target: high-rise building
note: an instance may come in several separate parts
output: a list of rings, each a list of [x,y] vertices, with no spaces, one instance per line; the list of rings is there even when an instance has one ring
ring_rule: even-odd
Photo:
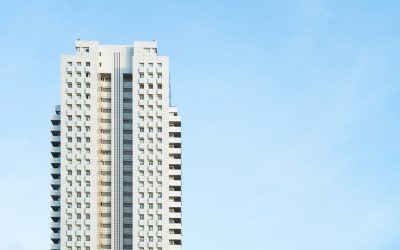
[[[61,57],[61,101],[51,119],[51,156],[51,250],[99,250],[103,249],[122,250],[181,250],[181,121],[176,108],[170,105],[169,73],[169,57],[158,55],[156,42],[136,42],[132,45],[103,45],[96,41],[79,41],[75,43],[76,54]]]

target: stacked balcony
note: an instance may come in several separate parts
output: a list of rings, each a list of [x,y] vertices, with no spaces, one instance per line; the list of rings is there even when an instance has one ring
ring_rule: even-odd
[[[170,249],[181,249],[182,241],[182,218],[181,209],[182,205],[181,180],[181,120],[178,115],[176,107],[170,107],[169,114],[169,216],[169,241]]]
[[[51,145],[50,149],[51,157],[51,172],[50,170],[51,176],[51,205],[50,203],[51,211],[50,215],[51,219],[51,226],[50,224],[51,232],[51,239],[52,243],[50,245],[51,250],[60,250],[60,186],[61,182],[60,181],[60,153],[60,131],[61,133],[60,124],[60,106],[56,106],[55,110],[55,114],[51,115]]]

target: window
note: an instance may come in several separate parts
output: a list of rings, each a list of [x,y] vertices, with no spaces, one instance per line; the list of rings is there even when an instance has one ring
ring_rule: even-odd
[[[89,67],[90,67],[90,62],[86,62],[86,66]]]
[[[67,63],[68,66],[72,66],[72,62],[70,61],[68,62]]]
[[[144,67],[144,63],[139,63],[139,67]]]
[[[86,83],[86,88],[90,88],[90,83]]]
[[[158,133],[159,132],[162,132],[162,128],[157,128]]]
[[[140,220],[144,220],[144,215],[142,214],[140,214],[139,217]]]
[[[159,209],[162,209],[162,204],[157,204],[157,208]]]
[[[162,89],[162,85],[160,84],[158,84],[157,87],[158,89]]]
[[[144,209],[144,204],[142,203],[139,204],[140,209]]]
[[[86,72],[85,76],[86,74],[86,77],[90,77],[90,72]]]
[[[85,53],[86,51],[88,54],[89,50],[89,47],[83,47]]]
[[[91,142],[90,141],[90,138],[88,137],[85,138],[87,143]]]
[[[161,79],[162,78],[162,74],[157,74],[157,78]]]
[[[157,67],[162,68],[162,63],[157,63]]]
[[[144,78],[144,74],[142,73],[140,73],[139,76],[140,78]]]
[[[144,132],[144,128],[142,127],[140,127],[139,130],[140,132]]]
[[[153,63],[149,63],[148,65],[151,69],[153,67]]]
[[[158,215],[158,220],[162,220],[162,215]]]
[[[144,85],[142,84],[140,84],[139,87],[140,89],[144,89]]]

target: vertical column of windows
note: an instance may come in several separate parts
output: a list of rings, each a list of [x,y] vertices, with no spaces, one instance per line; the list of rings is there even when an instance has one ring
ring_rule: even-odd
[[[138,103],[139,111],[139,142],[138,149],[139,169],[138,167],[139,185],[138,189],[139,195],[139,249],[144,249],[144,244],[148,245],[150,249],[161,249],[162,241],[163,219],[163,215],[162,211],[163,205],[162,199],[163,195],[162,190],[162,97],[162,74],[160,69],[163,64],[155,62],[139,63],[139,89],[138,93],[139,99]],[[149,233],[144,234],[145,230]],[[142,222],[147,221],[147,223]]]
[[[67,249],[74,249],[72,248],[90,250],[90,207],[91,205],[90,200],[91,194],[90,189],[91,161],[90,157],[91,147],[91,103],[90,105],[91,93],[90,62],[85,62],[83,66],[81,61],[73,62],[71,61],[67,63],[67,86],[66,90],[67,96],[67,108],[66,112],[67,116],[66,136],[67,140],[66,147],[66,165],[67,201],[66,205],[67,225]],[[74,246],[72,242],[76,242]]]

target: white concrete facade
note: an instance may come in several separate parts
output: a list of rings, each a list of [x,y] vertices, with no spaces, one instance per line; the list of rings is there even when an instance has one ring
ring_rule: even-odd
[[[76,250],[102,249],[123,250],[181,250],[182,241],[181,220],[181,123],[176,107],[171,107],[169,97],[169,62],[168,57],[158,55],[156,42],[136,42],[132,45],[102,45],[95,41],[75,41],[76,55],[61,56],[61,102],[51,119],[52,123],[51,172],[51,249]]]

